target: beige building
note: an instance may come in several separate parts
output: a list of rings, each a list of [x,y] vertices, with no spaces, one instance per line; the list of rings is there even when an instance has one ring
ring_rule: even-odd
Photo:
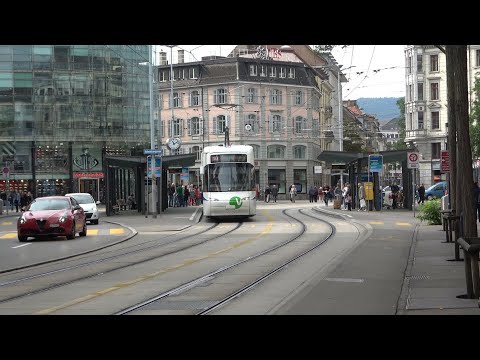
[[[252,145],[255,150],[257,181],[261,190],[267,185],[276,184],[279,188],[279,198],[286,198],[286,188],[295,183],[301,198],[305,197],[310,186],[330,185],[330,176],[324,174],[325,165],[316,160],[321,150],[330,149],[332,142],[332,134],[328,125],[331,118],[332,87],[329,83],[328,75],[322,67],[316,69],[302,61],[293,48],[288,46],[275,47],[255,48],[238,46],[229,57],[208,57],[199,62],[166,64],[166,53],[160,54],[161,64],[157,67],[155,76],[158,84],[158,110],[160,141],[166,154],[185,153],[200,153],[204,146],[223,144],[227,126],[231,143]],[[188,183],[200,183],[198,175],[199,159],[195,166],[189,169]],[[176,149],[167,145],[170,138],[180,138],[181,146]],[[172,174],[172,180],[177,183],[183,180],[179,174]],[[173,68],[173,82],[169,80]],[[322,173],[318,171],[323,164]]]
[[[447,150],[448,124],[446,66],[445,54],[437,47],[433,45],[405,45],[406,79],[405,115],[406,119],[406,142],[416,147],[420,153],[419,170],[417,174],[417,183],[424,183],[426,187],[446,179],[446,175],[441,173],[440,168],[441,150]],[[475,80],[480,74],[480,45],[468,45],[468,68],[469,98],[470,110],[476,96],[473,91]]]

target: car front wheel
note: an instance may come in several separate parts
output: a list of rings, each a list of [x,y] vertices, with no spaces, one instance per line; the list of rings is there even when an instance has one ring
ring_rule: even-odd
[[[432,195],[428,195],[426,198],[426,200],[430,200],[434,198],[433,197]]]
[[[28,238],[27,236],[20,236],[19,234],[18,239],[20,242],[26,242]]]

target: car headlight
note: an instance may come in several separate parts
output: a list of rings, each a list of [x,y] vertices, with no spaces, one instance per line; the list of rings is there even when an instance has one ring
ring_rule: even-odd
[[[19,219],[19,223],[21,224],[25,224],[27,221],[25,217],[24,216],[23,214]]]
[[[67,214],[62,214],[64,215],[60,216],[58,221],[60,222],[58,223],[64,223],[67,219]]]

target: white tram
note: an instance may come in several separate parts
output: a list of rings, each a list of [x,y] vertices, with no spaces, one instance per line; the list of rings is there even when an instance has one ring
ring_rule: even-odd
[[[201,162],[200,173],[203,178],[203,208],[204,216],[209,217],[250,217],[256,215],[256,196],[254,160],[254,155],[253,148],[248,145],[232,145],[230,146],[209,146],[205,147],[201,155]]]

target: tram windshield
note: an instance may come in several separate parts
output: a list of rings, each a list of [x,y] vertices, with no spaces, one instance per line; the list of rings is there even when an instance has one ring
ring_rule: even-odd
[[[214,164],[209,164],[205,170],[205,178],[206,191],[213,192],[244,191],[251,191],[255,189],[254,172],[254,165],[247,163],[218,163]]]

